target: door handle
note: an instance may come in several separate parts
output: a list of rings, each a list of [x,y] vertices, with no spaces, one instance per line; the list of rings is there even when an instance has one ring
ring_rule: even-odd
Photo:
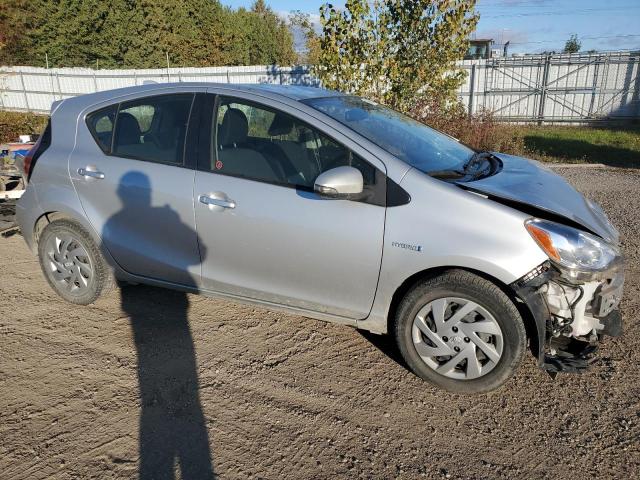
[[[80,175],[86,178],[103,179],[105,178],[105,174],[99,171],[89,170],[86,168],[79,168],[77,171],[79,175]]]
[[[234,201],[230,200],[215,198],[211,196],[207,195],[200,195],[199,200],[202,203],[209,206],[214,206],[221,207],[227,209],[233,209],[236,207],[236,203]]]

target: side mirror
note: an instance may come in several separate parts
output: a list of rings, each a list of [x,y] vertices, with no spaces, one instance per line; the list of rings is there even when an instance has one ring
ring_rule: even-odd
[[[364,188],[364,182],[362,174],[358,169],[350,166],[341,166],[325,171],[316,178],[314,187],[314,191],[319,194],[327,197],[338,198],[347,198],[352,195],[357,195],[362,193]]]

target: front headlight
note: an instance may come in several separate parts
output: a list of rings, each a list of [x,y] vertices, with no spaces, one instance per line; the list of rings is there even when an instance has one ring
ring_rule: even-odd
[[[607,269],[613,260],[620,255],[620,251],[600,238],[586,232],[554,222],[538,219],[530,219],[525,222],[525,227],[533,238],[552,261],[567,269],[585,272],[595,272]]]

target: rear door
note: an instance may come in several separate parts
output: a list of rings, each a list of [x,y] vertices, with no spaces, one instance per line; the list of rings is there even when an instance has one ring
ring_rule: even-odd
[[[209,107],[210,112],[206,119],[211,124],[205,136],[213,146],[202,159],[195,180],[195,213],[200,240],[208,253],[202,264],[203,286],[210,290],[353,319],[363,318],[368,315],[375,295],[382,253],[385,212],[385,184],[384,165],[374,159],[366,161],[363,152],[356,152],[300,119],[279,109],[271,100],[269,105],[253,100],[249,98],[218,97],[217,108]],[[362,170],[368,196],[361,201],[333,200],[322,198],[313,192],[314,179],[323,171],[340,165],[352,165]]]
[[[70,175],[88,218],[93,226],[101,235],[103,243],[118,264],[126,271],[133,274],[183,285],[196,285],[200,277],[200,259],[194,221],[193,200],[194,171],[185,161],[185,147],[190,116],[194,103],[195,94],[191,92],[152,95],[125,101],[92,111],[79,120],[77,145],[69,160]]]

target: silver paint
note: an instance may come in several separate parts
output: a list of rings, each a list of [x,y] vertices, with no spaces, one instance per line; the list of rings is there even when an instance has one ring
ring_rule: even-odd
[[[298,101],[304,98],[338,94],[313,88],[182,83],[147,85],[75,97],[56,103],[52,119],[53,143],[42,156],[16,212],[26,243],[35,248],[34,227],[44,214],[76,219],[98,243],[119,279],[187,290],[252,303],[382,333],[387,332],[387,317],[394,293],[412,276],[439,267],[459,267],[478,272],[508,285],[548,259],[522,225],[529,215],[423,174],[327,116]],[[218,174],[104,155],[85,126],[86,114],[108,105],[145,96],[181,92],[209,92],[247,99],[285,112],[307,122],[371,163],[410,194],[410,203],[389,208],[343,199],[329,199],[316,193]],[[604,236],[611,236],[606,221],[593,212],[580,194],[538,166],[521,159],[502,156],[506,169],[495,177],[473,183],[476,190],[528,202],[567,217]],[[420,251],[397,247],[398,243],[420,247]]]

